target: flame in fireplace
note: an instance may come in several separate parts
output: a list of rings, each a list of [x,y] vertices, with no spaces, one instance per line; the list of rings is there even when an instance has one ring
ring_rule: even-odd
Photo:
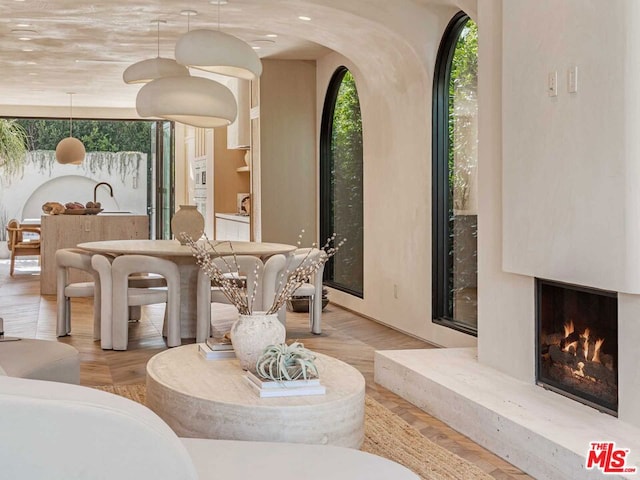
[[[565,338],[569,337],[570,334],[574,332],[574,325],[572,320],[571,319],[569,323],[564,325],[564,336]]]
[[[590,328],[586,328],[582,334],[578,335],[572,320],[563,325],[564,331],[564,338],[561,342],[561,346],[560,347],[562,351],[572,353],[577,356],[578,354],[578,346],[582,347],[580,354],[587,361],[589,361],[589,341],[591,338]],[[600,363],[600,351],[605,339],[599,338],[593,344],[593,353],[590,361]]]
[[[572,341],[574,342],[567,343],[564,348],[563,351],[568,352],[572,351],[572,352],[575,356],[578,344],[578,341]],[[573,348],[573,350],[570,349]]]
[[[600,357],[599,359],[600,349],[601,347],[604,342],[604,339],[599,339],[595,341],[594,354],[592,361],[595,362],[600,363]]]
[[[590,332],[589,328],[586,328],[582,336],[583,344],[582,344],[584,356],[585,360],[588,360],[588,349],[589,351],[588,344],[589,336]]]

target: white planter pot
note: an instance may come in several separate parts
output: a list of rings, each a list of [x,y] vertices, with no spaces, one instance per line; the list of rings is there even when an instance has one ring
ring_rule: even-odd
[[[286,329],[278,319],[277,314],[268,314],[257,313],[252,315],[240,315],[238,319],[232,326],[230,333],[232,342],[236,356],[242,368],[255,373],[257,360],[262,354],[267,346],[284,342],[286,337]]]

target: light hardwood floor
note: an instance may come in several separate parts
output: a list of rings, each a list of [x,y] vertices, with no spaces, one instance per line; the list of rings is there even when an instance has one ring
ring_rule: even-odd
[[[140,321],[129,325],[129,349],[123,352],[103,351],[92,338],[92,300],[72,299],[72,335],[56,340],[56,300],[54,295],[40,295],[40,285],[36,261],[20,261],[15,276],[9,277],[8,261],[0,261],[0,317],[4,318],[6,335],[62,341],[74,346],[81,354],[81,384],[86,385],[126,384],[143,383],[145,379],[145,365],[149,358],[166,347],[161,335],[163,306],[143,307],[143,315]],[[375,350],[396,349],[433,348],[431,345],[349,312],[330,303],[324,311],[322,321],[322,334],[318,336],[309,333],[307,313],[287,313],[287,336],[289,340],[300,340],[310,349],[336,357],[358,368],[366,379],[367,393],[397,414],[431,440],[471,462],[497,479],[527,479],[532,478],[396,395],[373,382],[373,354]]]

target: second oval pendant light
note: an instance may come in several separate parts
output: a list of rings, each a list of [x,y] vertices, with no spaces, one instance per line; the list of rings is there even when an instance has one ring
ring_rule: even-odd
[[[173,59],[160,57],[160,24],[165,24],[167,21],[158,19],[152,21],[157,27],[157,57],[144,60],[135,63],[128,67],[123,74],[123,81],[128,84],[145,83],[161,77],[176,76],[189,76],[189,71],[185,66],[178,63]]]
[[[218,74],[249,80],[257,79],[262,74],[262,64],[257,54],[248,44],[236,37],[219,31],[199,29],[188,32],[180,37],[175,48],[175,57],[177,62],[186,66]]]

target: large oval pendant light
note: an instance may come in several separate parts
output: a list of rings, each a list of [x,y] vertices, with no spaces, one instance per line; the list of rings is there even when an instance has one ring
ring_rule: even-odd
[[[86,154],[85,148],[82,142],[78,139],[72,136],[72,98],[73,92],[68,92],[70,99],[70,130],[69,137],[63,139],[57,144],[55,152],[58,163],[63,164],[69,164],[78,165],[82,163]]]
[[[161,23],[166,23],[166,20],[152,20],[152,23],[157,23],[157,57],[140,61],[129,66],[123,73],[123,79],[125,83],[130,84],[146,83],[158,78],[173,76],[190,76],[188,69],[183,65],[178,64],[175,60],[167,58],[160,57],[160,37],[159,32]]]
[[[262,72],[262,64],[257,54],[248,44],[236,37],[219,31],[199,29],[191,31],[181,36],[176,44],[175,53],[176,61],[183,65],[206,71],[248,80],[258,79]]]
[[[200,77],[166,77],[153,80],[142,87],[138,93],[136,100],[136,107],[138,114],[142,117],[158,117],[202,128],[211,128],[228,125],[234,121],[237,115],[237,107],[234,95],[228,88],[215,81]]]

